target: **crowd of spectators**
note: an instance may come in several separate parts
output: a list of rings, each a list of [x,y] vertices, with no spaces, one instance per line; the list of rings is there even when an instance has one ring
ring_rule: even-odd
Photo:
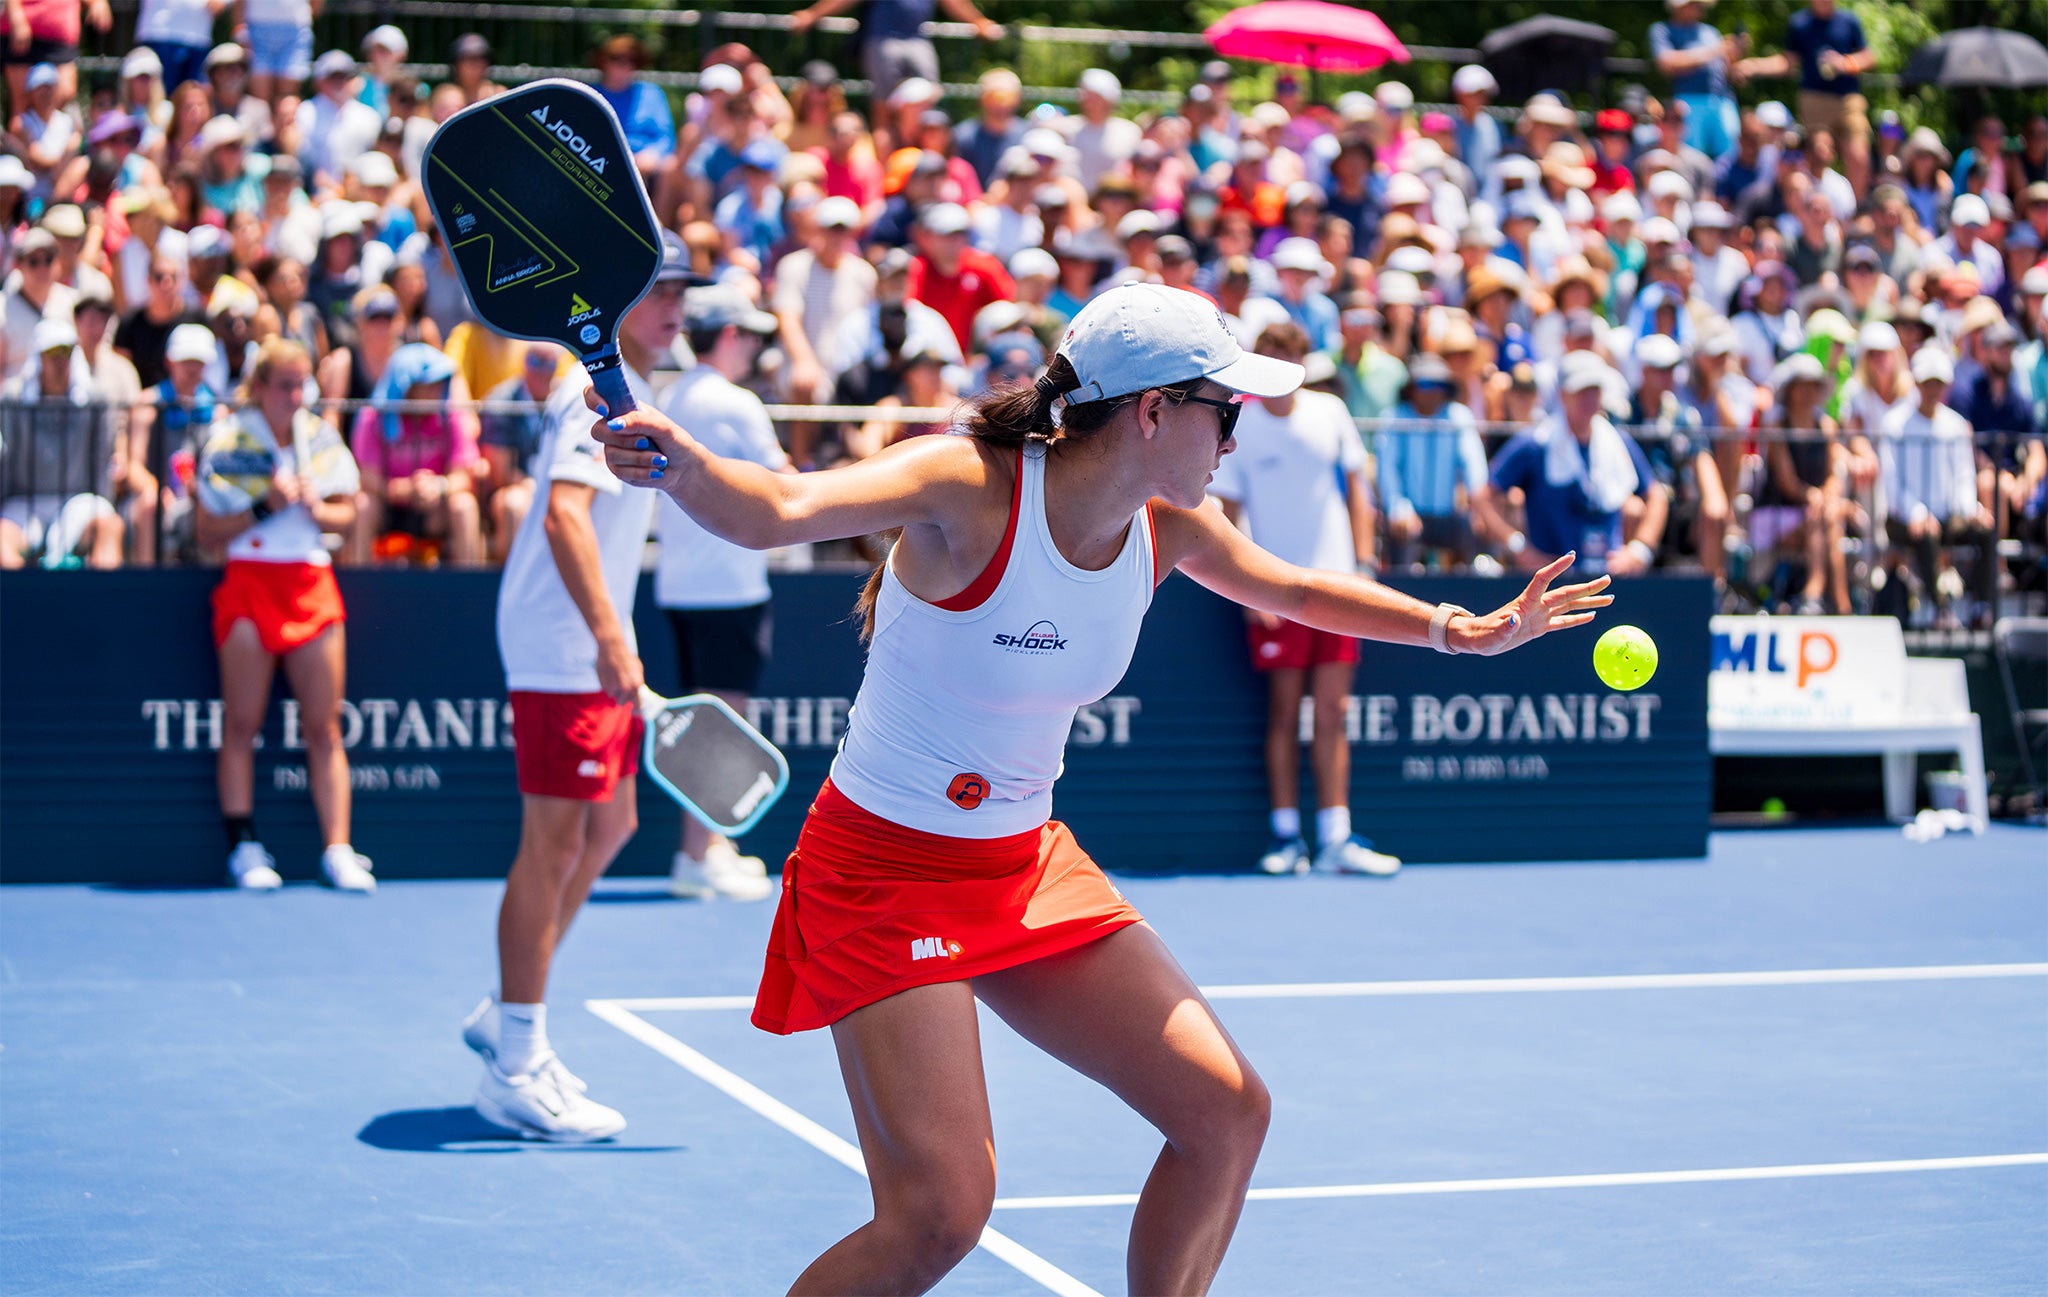
[[[1017,75],[988,71],[975,104],[949,105],[911,40],[860,55],[875,88],[865,114],[850,107],[837,65],[772,70],[741,44],[711,50],[685,96],[652,85],[641,40],[621,33],[592,52],[596,81],[622,120],[659,218],[688,246],[694,270],[774,314],[778,332],[746,383],[772,403],[867,407],[777,425],[794,465],[819,469],[949,425],[926,411],[1037,374],[1074,311],[1104,286],[1141,278],[1207,295],[1248,346],[1283,321],[1306,335],[1310,384],[1345,401],[1368,452],[1365,551],[1381,573],[1460,565],[1531,568],[1570,548],[1588,569],[1701,568],[1723,585],[1727,607],[1892,612],[1924,625],[1979,617],[1998,581],[2038,586],[2048,500],[2048,119],[1975,121],[1963,141],[1870,110],[1858,82],[1874,62],[1852,13],[1828,0],[1799,13],[1780,52],[1714,30],[1705,0],[1673,0],[1650,39],[1662,93],[1635,87],[1585,114],[1552,93],[1504,106],[1485,67],[1457,68],[1451,105],[1422,105],[1399,77],[1316,103],[1287,71],[1254,103],[1232,64],[1209,62],[1173,108],[1130,114],[1114,72],[1089,68],[1072,109],[1027,104]],[[417,180],[435,123],[499,90],[482,36],[455,41],[444,83],[417,82],[405,33],[379,26],[354,54],[284,39],[291,0],[236,5],[233,40],[212,44],[217,3],[149,2],[142,42],[107,81],[79,80],[60,34],[21,43],[0,150],[1,400],[0,565],[199,560],[187,515],[195,431],[234,403],[251,355],[266,338],[297,339],[316,360],[309,397],[350,440],[363,491],[339,561],[485,563],[501,557],[524,510],[540,407],[572,358],[482,331],[470,315]],[[1791,107],[1765,94],[1796,81]]]

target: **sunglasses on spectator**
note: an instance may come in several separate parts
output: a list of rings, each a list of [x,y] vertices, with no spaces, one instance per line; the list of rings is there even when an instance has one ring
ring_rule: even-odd
[[[18,264],[27,268],[40,268],[54,265],[54,254],[40,253],[20,258]]]

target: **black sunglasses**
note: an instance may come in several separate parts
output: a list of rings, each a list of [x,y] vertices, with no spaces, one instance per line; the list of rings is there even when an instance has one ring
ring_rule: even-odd
[[[1243,410],[1242,398],[1235,397],[1229,400],[1220,400],[1189,395],[1182,399],[1189,402],[1214,407],[1222,412],[1219,421],[1219,445],[1228,443],[1233,435],[1235,427]]]

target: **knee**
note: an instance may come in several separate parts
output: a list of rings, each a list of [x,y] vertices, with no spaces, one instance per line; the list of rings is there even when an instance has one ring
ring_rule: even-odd
[[[339,749],[341,745],[341,735],[338,709],[322,714],[314,714],[302,712],[300,724],[304,743],[309,756],[317,757]]]
[[[476,497],[468,491],[459,491],[450,494],[447,499],[447,507],[451,524],[468,527],[475,526],[479,520],[479,512]]]
[[[890,1221],[877,1220],[891,1240],[891,1249],[911,1273],[908,1277],[920,1289],[936,1282],[961,1262],[977,1245],[992,1213],[994,1190],[992,1178],[983,1185],[949,1185],[943,1190],[919,1194],[892,1213]]]

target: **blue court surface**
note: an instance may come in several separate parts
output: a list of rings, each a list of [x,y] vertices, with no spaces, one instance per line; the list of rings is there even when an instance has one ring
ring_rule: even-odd
[[[2048,1284],[2048,834],[2002,826],[1917,847],[1889,828],[1720,832],[1706,861],[1416,868],[1395,879],[1131,878],[1123,886],[1205,988],[1275,1093],[1275,1123],[1217,1292],[1248,1294],[2040,1293]],[[557,961],[550,1030],[562,1056],[632,1123],[617,1143],[573,1149],[503,1139],[467,1108],[478,1071],[455,1026],[494,977],[495,884],[391,883],[370,900],[297,886],[276,895],[23,886],[0,893],[0,1290],[14,1294],[779,1293],[817,1251],[866,1218],[865,1188],[827,1033],[771,1038],[745,1021],[770,909],[672,902],[654,879],[606,881]],[[1034,1052],[991,1018],[985,1032],[1003,1195],[985,1241],[938,1291],[954,1294],[1122,1292],[1124,1233],[1158,1140],[1109,1095]]]

